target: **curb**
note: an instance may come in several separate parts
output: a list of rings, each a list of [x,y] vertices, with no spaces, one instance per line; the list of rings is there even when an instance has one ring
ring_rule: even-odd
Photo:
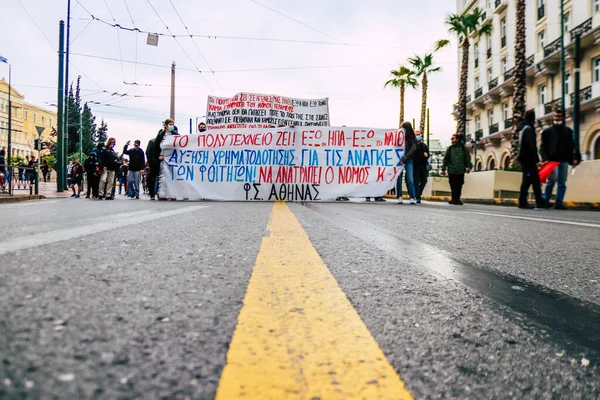
[[[32,200],[37,200],[46,199],[46,196],[42,195],[18,195],[14,196],[0,197],[0,204],[10,203],[14,203]]]
[[[470,204],[491,205],[511,207],[518,207],[518,199],[502,199],[498,198],[492,199],[464,199],[463,197],[462,202]],[[591,211],[600,211],[600,203],[594,202],[582,202],[564,201],[564,205],[570,210]],[[423,200],[432,201],[446,202],[450,201],[450,197],[433,196],[431,197],[423,197]]]

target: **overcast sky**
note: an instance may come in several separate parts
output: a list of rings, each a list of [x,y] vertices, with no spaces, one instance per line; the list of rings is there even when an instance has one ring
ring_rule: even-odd
[[[169,113],[170,91],[170,64],[175,61],[178,68],[176,82],[176,122],[181,132],[189,132],[189,119],[205,116],[207,95],[228,96],[243,91],[307,98],[330,97],[331,125],[395,128],[398,124],[399,96],[396,90],[382,88],[391,70],[406,62],[408,56],[430,52],[436,40],[449,37],[443,21],[454,9],[454,2],[446,0],[334,0],[220,0],[72,0],[71,43],[71,80],[82,74],[83,99],[112,105],[91,105],[94,114],[108,123],[110,135],[116,137],[120,144],[129,139],[147,140],[154,136]],[[58,31],[59,20],[66,20],[66,0],[2,0],[3,33],[0,37],[0,55],[6,57],[13,66],[13,84],[30,102],[40,105],[56,103]],[[436,54],[436,62],[444,71],[430,77],[431,131],[444,142],[448,141],[455,124],[450,114],[457,97],[457,67],[455,40],[452,45]],[[186,26],[191,34],[213,36],[218,38],[160,37],[158,47],[146,46],[146,34],[120,30],[91,19],[90,13],[101,20],[143,30],[162,33],[187,34]],[[419,121],[421,92],[408,90],[406,101],[406,119]],[[0,77],[8,74],[7,68],[0,65]],[[281,39],[285,41],[255,40],[256,38]],[[114,60],[92,58],[84,55],[106,57]],[[127,85],[123,82],[138,82],[138,86]],[[255,39],[231,39],[224,36]]]

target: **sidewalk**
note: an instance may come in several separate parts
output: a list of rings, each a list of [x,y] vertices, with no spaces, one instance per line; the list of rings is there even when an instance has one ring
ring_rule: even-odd
[[[35,200],[55,198],[69,198],[72,192],[66,190],[60,193],[56,191],[57,187],[55,182],[47,182],[49,183],[39,182],[39,195],[29,194],[29,190],[13,190],[14,196],[2,195],[0,197],[0,204],[8,203],[12,203],[31,200]]]

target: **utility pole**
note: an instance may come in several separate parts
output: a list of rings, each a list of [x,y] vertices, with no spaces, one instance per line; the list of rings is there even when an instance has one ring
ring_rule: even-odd
[[[427,133],[426,144],[429,149],[430,143],[430,110],[428,107],[427,112]]]
[[[580,152],[580,93],[579,95],[580,87],[580,68],[581,52],[580,35],[578,32],[575,38],[574,57],[574,88],[573,115],[573,133],[576,152]]]
[[[564,112],[566,112],[565,107],[566,109],[565,96],[565,48],[564,44],[565,26],[564,1],[565,0],[561,0],[561,59],[560,63],[561,73],[561,105]]]
[[[9,180],[8,184],[9,190],[9,195],[12,195],[12,180],[13,176],[12,163],[12,116],[11,85],[11,80],[12,70],[11,65],[7,62],[9,69],[8,92],[8,134],[7,141],[8,153],[6,157],[7,163],[6,169],[9,173]]]
[[[66,48],[64,82],[64,97],[67,97],[69,92],[69,69],[70,47],[70,30],[71,8],[71,0],[67,0],[67,16],[66,39]],[[63,173],[63,188],[68,190],[67,185],[67,178],[66,180],[67,172],[68,148],[69,135],[68,134],[68,120],[69,122],[68,102],[64,100],[64,106],[65,110],[63,123],[64,127],[63,163],[61,166]]]
[[[65,183],[64,152],[64,130],[65,126],[63,112],[64,114],[64,30],[65,26],[64,21],[61,20],[59,24],[59,40],[58,63],[58,89],[57,112],[57,139],[56,158],[57,188],[57,192],[64,192]]]
[[[175,118],[175,69],[176,65],[175,61],[173,61],[171,69],[171,93],[170,114],[170,118],[174,120]]]

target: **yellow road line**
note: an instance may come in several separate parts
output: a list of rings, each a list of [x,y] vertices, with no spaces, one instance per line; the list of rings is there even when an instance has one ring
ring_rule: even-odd
[[[412,399],[411,395],[346,297],[312,245],[307,235],[291,211],[285,203],[275,203],[268,227],[271,234],[263,239],[232,340],[216,396],[216,400],[247,399],[322,399]]]

